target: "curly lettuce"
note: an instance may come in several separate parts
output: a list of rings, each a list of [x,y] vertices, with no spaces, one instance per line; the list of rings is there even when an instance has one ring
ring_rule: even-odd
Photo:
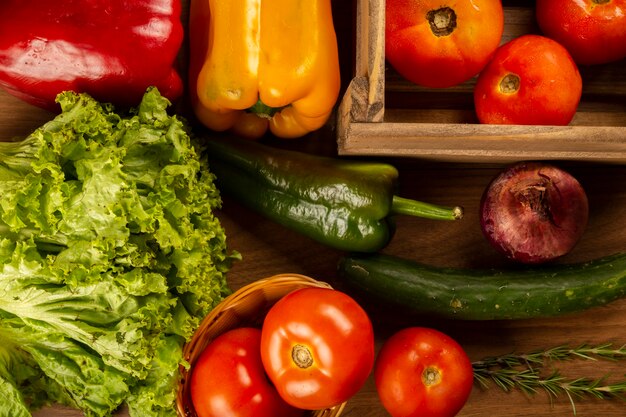
[[[139,106],[125,114],[117,113],[111,105],[99,103],[86,94],[62,93],[57,98],[63,112],[20,142],[0,142],[0,416],[29,416],[32,409],[55,401],[81,409],[86,416],[109,416],[125,402],[132,416],[173,416],[179,366],[183,364],[182,347],[197,328],[201,319],[230,292],[224,276],[239,255],[227,249],[225,233],[213,211],[221,207],[221,199],[206,161],[183,120],[168,114],[169,102],[154,88],[148,89]]]

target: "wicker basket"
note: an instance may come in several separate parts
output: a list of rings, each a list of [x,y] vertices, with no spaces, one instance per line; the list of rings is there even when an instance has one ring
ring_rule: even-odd
[[[243,287],[226,298],[205,317],[190,342],[184,346],[183,357],[192,367],[201,353],[211,341],[224,332],[238,327],[251,326],[260,326],[265,315],[271,306],[281,298],[292,291],[306,287],[332,288],[329,284],[315,280],[307,276],[295,274],[280,274],[256,281]],[[180,417],[197,417],[190,398],[188,375],[188,370],[181,366],[181,376],[177,398],[177,412]],[[306,417],[336,417],[340,415],[346,404],[346,402],[332,408],[306,412]]]

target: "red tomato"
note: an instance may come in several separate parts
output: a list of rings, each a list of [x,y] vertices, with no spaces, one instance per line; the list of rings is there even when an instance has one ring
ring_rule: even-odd
[[[565,48],[552,39],[536,35],[524,35],[510,41],[499,48],[492,59],[479,76],[474,91],[475,109],[480,122],[493,124],[548,125],[568,125],[575,114],[582,94],[582,80],[578,68]]]
[[[500,43],[504,27],[503,8],[500,0],[447,1],[433,0],[387,0],[386,5],[385,48],[386,59],[399,74],[416,84],[428,87],[438,88],[449,87],[467,81],[478,73],[486,64]]]
[[[305,411],[296,409],[285,403],[267,379],[261,361],[260,350],[261,330],[253,328],[238,328],[224,333],[212,341],[202,353],[192,369],[190,384],[190,392],[193,405],[198,417],[268,417],[285,416],[289,417],[302,416]]]
[[[336,290],[319,288],[305,288],[291,292],[274,304],[266,316],[262,329],[261,355],[267,374],[283,398],[293,406],[310,410],[316,410],[333,407],[349,399],[361,388],[371,372],[375,356],[373,329],[371,322],[365,311],[349,296]]]
[[[470,360],[460,345],[447,335],[437,330],[421,327],[411,327],[398,331],[384,343],[378,355],[374,371],[375,384],[382,404],[392,417],[450,417],[456,415],[468,400],[473,384],[473,369]]]
[[[536,0],[536,16],[539,27],[545,35],[561,43],[570,53],[576,62],[583,65],[601,64],[619,60],[626,57],[626,0]]]

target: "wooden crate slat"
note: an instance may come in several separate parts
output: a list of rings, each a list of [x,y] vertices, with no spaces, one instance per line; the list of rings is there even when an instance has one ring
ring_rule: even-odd
[[[522,126],[482,125],[477,122],[474,112],[472,94],[475,78],[457,86],[446,89],[429,89],[415,85],[403,79],[384,61],[384,0],[359,0],[357,4],[356,73],[339,105],[337,146],[339,155],[382,155],[425,158],[449,161],[478,162],[504,162],[528,159],[560,159],[617,163],[626,163],[626,60],[601,66],[581,67],[583,79],[583,96],[576,115],[569,126]],[[505,1],[505,30],[502,43],[525,33],[539,33],[534,16],[534,4],[530,2]]]

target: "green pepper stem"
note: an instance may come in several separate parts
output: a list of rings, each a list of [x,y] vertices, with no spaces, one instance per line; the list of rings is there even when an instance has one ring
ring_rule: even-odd
[[[400,214],[437,220],[457,220],[463,218],[463,208],[459,206],[451,207],[445,207],[415,200],[409,199],[394,195],[393,198],[390,214]]]
[[[260,117],[269,119],[273,117],[274,114],[281,111],[284,107],[275,108],[269,106],[264,103],[259,99],[254,105],[247,110],[247,111],[255,114]]]

